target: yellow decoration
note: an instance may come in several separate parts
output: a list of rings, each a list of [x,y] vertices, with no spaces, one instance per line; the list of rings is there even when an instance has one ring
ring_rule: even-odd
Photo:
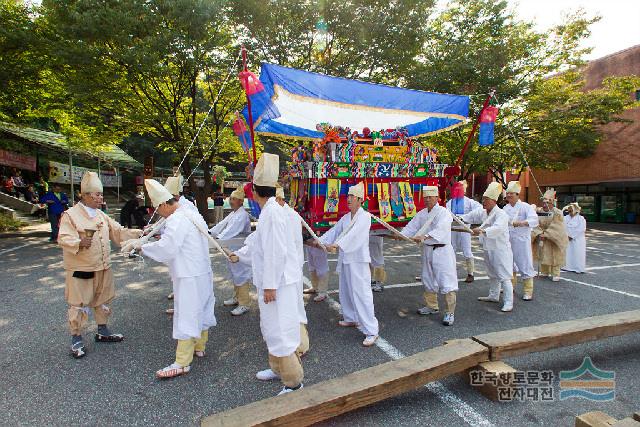
[[[407,218],[412,218],[416,213],[416,209],[415,204],[413,199],[413,195],[410,183],[408,182],[399,182],[399,187],[404,207],[404,211]]]
[[[380,218],[385,221],[388,222],[392,220],[392,212],[389,197],[390,199],[389,187],[389,183],[377,183],[378,199],[379,209],[380,213]]]
[[[324,210],[327,213],[337,213],[338,209],[340,190],[341,183],[339,179],[327,179],[327,193]]]

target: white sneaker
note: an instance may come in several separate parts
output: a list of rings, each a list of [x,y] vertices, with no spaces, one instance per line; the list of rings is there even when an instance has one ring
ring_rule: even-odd
[[[295,389],[292,389],[285,386],[278,394],[278,396],[292,392],[300,390],[304,387],[302,383],[301,383],[299,387]]]
[[[265,369],[267,370],[260,371],[256,373],[256,378],[262,381],[268,381],[280,379],[280,376],[275,373],[270,369]]]
[[[366,347],[373,346],[378,338],[378,335],[367,335],[365,339],[363,340],[362,345]]]
[[[528,294],[524,294],[522,298],[525,301],[531,301],[532,299],[532,295]]]
[[[510,306],[504,305],[501,309],[502,312],[511,312],[513,310],[513,306],[511,304]]]
[[[453,325],[454,321],[454,314],[452,313],[445,313],[445,315],[442,323],[446,326],[450,326]]]
[[[384,291],[384,287],[378,282],[373,282],[371,285],[372,292],[382,292]]]
[[[417,310],[417,313],[421,315],[428,315],[435,314],[439,313],[439,310],[430,308],[430,307],[425,306]]]
[[[492,298],[488,296],[486,297],[478,297],[477,299],[478,301],[489,302],[495,302],[495,303],[499,302],[499,299]]]
[[[552,281],[555,282],[559,282],[560,280],[560,276],[554,276],[553,278],[552,276]]]
[[[223,305],[226,306],[234,306],[238,304],[238,302],[237,298],[233,297],[233,298],[226,300],[223,301]]]
[[[241,305],[238,305],[236,308],[231,311],[231,314],[235,316],[239,316],[248,312],[249,310],[249,308],[245,306]]]

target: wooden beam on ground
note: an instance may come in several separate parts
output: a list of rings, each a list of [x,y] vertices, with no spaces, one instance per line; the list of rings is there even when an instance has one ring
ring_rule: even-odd
[[[501,361],[488,361],[480,364],[464,372],[465,379],[473,388],[477,390],[490,400],[504,402],[512,400],[514,384],[516,369]]]
[[[575,422],[575,427],[611,427],[617,420],[605,413],[600,411],[594,411],[577,416]]]
[[[552,349],[624,334],[632,332],[640,331],[640,310],[630,311],[541,325],[526,327],[510,330],[485,334],[472,337],[472,339],[490,348],[490,360],[499,360],[503,358]]]
[[[200,425],[207,427],[230,426],[306,426],[400,394],[417,388],[450,375],[459,373],[488,360],[488,348],[470,339],[452,341],[442,346],[427,350],[408,357],[368,368],[345,376],[322,382],[285,395],[266,399],[204,418]]]
[[[640,422],[637,421],[630,417],[617,421],[610,427],[640,427]]]

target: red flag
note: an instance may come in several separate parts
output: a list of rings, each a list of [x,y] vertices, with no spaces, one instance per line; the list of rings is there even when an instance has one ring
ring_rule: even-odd
[[[249,71],[243,71],[239,73],[239,79],[242,86],[248,96],[255,94],[264,90],[264,86],[263,85],[255,74]]]

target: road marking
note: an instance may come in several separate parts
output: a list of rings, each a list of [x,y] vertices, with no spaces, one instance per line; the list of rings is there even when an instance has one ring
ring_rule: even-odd
[[[631,267],[640,266],[640,263],[632,263],[630,264],[619,264],[604,266],[595,266],[586,268],[586,270],[590,271],[595,270],[601,270],[613,268]]]
[[[579,284],[590,287],[603,290],[620,294],[627,296],[638,298],[640,298],[640,295],[635,294],[617,290],[601,286],[575,280],[562,277],[559,278],[562,280],[567,281],[573,283]]]
[[[603,251],[595,248],[589,247],[587,247],[587,249],[597,254],[612,255],[620,257],[630,258],[635,259],[639,259],[640,257],[640,256],[626,255],[615,253]]]
[[[490,427],[495,425],[468,404],[454,394],[445,386],[439,382],[432,382],[424,386],[458,415],[466,423],[473,426],[485,426]],[[403,353],[379,335],[375,345],[393,360],[398,360],[406,357]],[[340,313],[341,307],[337,301],[328,296],[326,300],[329,306],[335,311]],[[310,287],[311,283],[307,277],[303,276],[304,283],[306,287]]]
[[[25,247],[34,245],[42,242],[31,242],[26,244],[25,244],[15,247],[0,251],[0,255],[14,251]]]
[[[408,282],[410,283],[392,284],[388,285],[384,285],[384,289],[404,288],[409,287],[416,287],[423,286],[422,282]],[[490,278],[487,276],[481,276],[479,277],[475,277],[475,280],[485,280]],[[336,294],[339,292],[338,289],[333,289],[335,290],[330,290],[326,293],[331,294]],[[464,282],[465,279],[459,279],[458,282]]]

